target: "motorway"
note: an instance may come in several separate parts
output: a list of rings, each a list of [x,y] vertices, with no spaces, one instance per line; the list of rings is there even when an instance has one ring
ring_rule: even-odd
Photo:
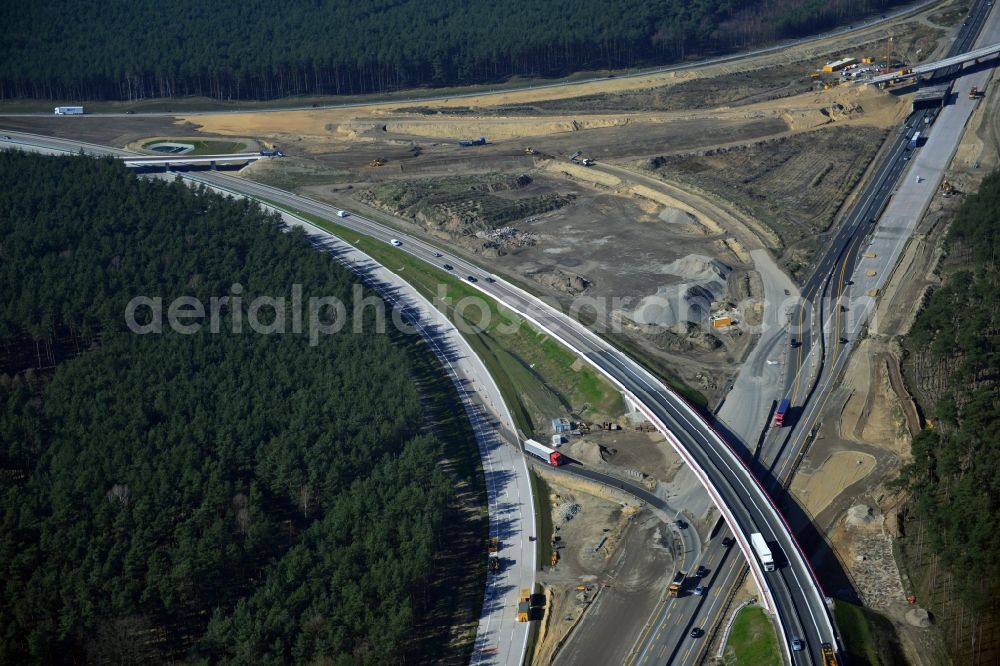
[[[838,643],[825,600],[811,569],[785,521],[742,460],[691,406],[645,369],[574,320],[513,285],[499,279],[491,283],[481,279],[473,285],[567,345],[615,383],[629,400],[660,430],[708,490],[712,500],[732,528],[737,541],[751,565],[751,572],[762,592],[762,606],[774,612],[787,662],[798,664],[818,663],[820,643]],[[364,234],[388,242],[392,237],[402,240],[404,250],[425,261],[438,265],[445,260],[454,266],[458,274],[486,277],[481,268],[458,257],[437,258],[438,249],[426,242],[356,216],[339,219],[333,207],[271,187],[217,173],[203,173],[189,178],[234,192],[268,200],[329,219]],[[749,534],[760,531],[784,562],[775,572],[764,573],[750,547]],[[21,145],[74,152],[88,146],[69,141],[18,134]],[[788,643],[797,635],[808,645],[806,651],[791,653]],[[88,149],[94,152],[109,152],[92,146]]]
[[[980,100],[968,98],[967,92],[973,85],[983,89],[992,75],[992,68],[972,68],[956,77],[954,98],[940,112],[929,130],[924,126],[926,144],[914,151],[904,178],[896,183],[891,198],[874,231],[852,241],[852,249],[842,261],[834,286],[834,294],[839,298],[825,307],[823,332],[828,340],[822,371],[819,375],[815,394],[799,418],[791,445],[798,446],[819,418],[821,410],[857,339],[862,335],[874,313],[875,302],[869,293],[880,293],[885,286],[908,241],[932,198],[939,193],[939,185],[957,147],[971,115]],[[977,17],[985,20],[978,43],[992,43],[1000,39],[1000,14],[982,1],[976,4]],[[918,125],[911,116],[908,125]],[[778,468],[777,478],[784,468]]]
[[[909,144],[915,132],[937,134],[935,119],[956,105],[950,104],[943,109],[925,109],[914,111],[883,150],[881,158],[832,239],[806,278],[801,289],[803,298],[792,317],[791,332],[796,344],[789,350],[793,361],[787,364],[786,384],[792,407],[791,420],[795,427],[801,420],[804,404],[810,400],[830,353],[838,356],[849,338],[843,334],[843,326],[849,319],[841,309],[841,301],[853,278],[866,246],[866,239],[876,232],[876,225],[914,155],[922,155],[929,151],[926,146],[912,151]],[[770,432],[760,452],[760,464],[772,490],[787,483],[809,429],[794,427]],[[949,57],[971,50],[979,42],[991,43],[997,39],[993,29],[983,30],[987,18],[991,16],[992,2],[980,0],[972,8],[969,19],[960,29],[948,52]],[[828,339],[822,335],[824,324],[832,320],[839,331]],[[940,80],[953,76],[955,71],[944,71],[935,76]],[[855,290],[859,298],[868,293]],[[963,92],[967,90],[964,80],[961,86]],[[851,312],[850,319],[856,319],[856,313]]]
[[[880,289],[921,213],[950,159],[958,138],[952,130],[943,141],[944,127],[964,127],[964,120],[951,120],[952,108],[970,106],[976,103],[959,94],[956,103],[945,108],[925,146],[912,152],[909,147],[911,136],[919,130],[926,136],[938,110],[926,110],[914,112],[885,148],[855,202],[803,286],[804,302],[780,297],[780,289],[796,292],[786,284],[765,285],[766,299],[781,306],[766,308],[761,337],[733,385],[746,389],[757,388],[766,377],[780,387],[782,379],[776,375],[779,359],[787,354],[785,386],[795,406],[806,401],[815,378],[824,380],[800,417],[801,427],[769,432],[757,448],[759,430],[742,403],[736,410],[728,399],[718,414],[729,428],[744,439],[751,453],[759,455],[764,468],[759,472],[773,491],[788,482],[810,431],[868,313],[868,308],[845,306],[846,314],[840,311],[846,289],[866,298],[868,288]],[[692,626],[709,627],[720,621],[721,603],[745,567],[740,558],[727,558],[719,538],[711,539],[699,564],[721,562],[717,575],[705,598],[668,600],[654,618],[653,629],[645,633],[630,656],[629,664],[687,663],[694,639],[688,634]],[[949,57],[970,50],[989,14],[991,6],[983,0],[972,7],[968,22],[961,28],[949,50]],[[915,180],[904,182],[875,232],[873,228],[915,153],[913,170],[927,179],[921,188]],[[973,85],[984,89],[987,73],[963,76],[960,86],[961,93]],[[752,401],[764,420],[774,405],[764,405],[759,390]],[[828,344],[819,336],[813,346],[811,332],[826,324]],[[997,35],[987,27],[978,41],[996,43]],[[904,196],[912,188],[924,195],[922,204],[918,195]],[[788,348],[788,335],[802,344]],[[876,270],[876,279],[863,275],[867,270]],[[811,351],[816,364],[813,368],[807,362]],[[793,313],[787,322],[783,314],[787,308]],[[861,257],[862,252],[875,255],[875,259]],[[830,359],[823,365],[818,361],[828,354]],[[933,156],[935,169],[925,164]],[[937,78],[948,77],[951,72],[941,72]],[[902,201],[910,203],[897,213]]]

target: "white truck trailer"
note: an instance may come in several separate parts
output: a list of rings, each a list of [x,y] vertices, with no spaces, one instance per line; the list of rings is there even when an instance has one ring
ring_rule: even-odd
[[[562,462],[562,455],[554,449],[546,446],[532,439],[524,440],[524,447],[525,451],[534,455],[544,460],[554,466],[559,466]]]
[[[771,571],[775,570],[774,560],[771,552],[766,542],[760,533],[753,533],[751,536],[751,543],[758,558],[765,571]]]
[[[59,106],[54,109],[54,115],[80,115],[84,114],[84,108],[81,106]]]

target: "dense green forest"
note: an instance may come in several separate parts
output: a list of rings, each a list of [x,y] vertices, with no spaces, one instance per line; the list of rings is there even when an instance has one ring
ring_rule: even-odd
[[[325,336],[312,346],[305,335],[219,332],[136,334],[127,331],[123,311],[134,295],[193,296],[203,300],[244,289],[242,310],[255,294],[287,295],[292,284],[301,284],[304,300],[315,294],[350,301],[351,276],[328,255],[312,250],[304,236],[251,204],[168,182],[139,179],[111,159],[55,158],[0,152],[0,542],[0,663],[132,663],[195,659],[232,663],[289,663],[386,664],[407,661],[415,624],[429,601],[425,590],[442,537],[442,516],[455,491],[440,464],[443,445],[426,421],[423,399],[412,377],[418,343],[397,334],[349,333]]]
[[[906,373],[928,409],[934,428],[922,431],[912,444],[913,461],[904,467],[900,482],[909,492],[915,515],[923,524],[924,551],[934,553],[940,561],[932,564],[955,579],[955,595],[978,616],[972,626],[984,626],[983,614],[991,616],[995,627],[998,618],[1000,590],[1000,523],[1000,401],[997,396],[1000,377],[1000,280],[997,263],[1000,256],[1000,172],[995,172],[984,180],[978,193],[967,198],[956,215],[946,239],[947,256],[943,264],[944,284],[930,294],[904,344],[907,354]]]
[[[175,0],[171,2],[112,0],[96,3],[85,0],[11,0],[0,4],[0,18],[6,34],[0,45],[0,98],[24,97],[69,100],[117,99],[122,100],[199,95],[223,99],[262,99],[309,94],[370,93],[423,85],[455,85],[502,80],[512,76],[553,76],[584,69],[621,68],[672,62],[696,55],[744,48],[852,22],[896,3],[892,0],[558,0],[289,0],[279,3],[262,0]]]

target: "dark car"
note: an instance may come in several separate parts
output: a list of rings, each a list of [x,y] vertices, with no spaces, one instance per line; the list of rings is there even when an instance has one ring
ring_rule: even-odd
[[[700,637],[704,633],[702,629],[698,627],[693,627],[690,632],[690,636],[693,638],[697,638]]]
[[[722,540],[722,545],[727,548],[732,546],[735,542],[734,538],[730,537],[727,537]]]
[[[490,283],[494,283],[495,281],[495,279],[489,276],[486,276],[485,278],[486,282]]]
[[[135,113],[135,111],[131,110],[127,110],[125,113],[128,115],[134,115]]]
[[[687,527],[687,523],[681,519],[677,519],[675,522],[676,527],[679,529],[684,529]]]
[[[474,283],[478,281],[477,278],[471,275],[470,275],[466,278],[470,283]]]
[[[698,566],[695,573],[695,576],[700,578],[701,577],[705,576],[708,572],[708,570],[703,566]]]
[[[449,270],[449,271],[453,270],[453,266],[449,264],[444,264],[443,267],[445,270]]]

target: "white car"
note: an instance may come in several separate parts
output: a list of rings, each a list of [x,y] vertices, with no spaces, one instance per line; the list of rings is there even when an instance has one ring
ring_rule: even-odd
[[[398,247],[402,245],[401,241],[398,240],[394,238],[390,240],[390,243],[394,246]]]
[[[345,218],[349,216],[349,212],[345,210],[339,210],[337,214],[339,216],[337,217]]]

